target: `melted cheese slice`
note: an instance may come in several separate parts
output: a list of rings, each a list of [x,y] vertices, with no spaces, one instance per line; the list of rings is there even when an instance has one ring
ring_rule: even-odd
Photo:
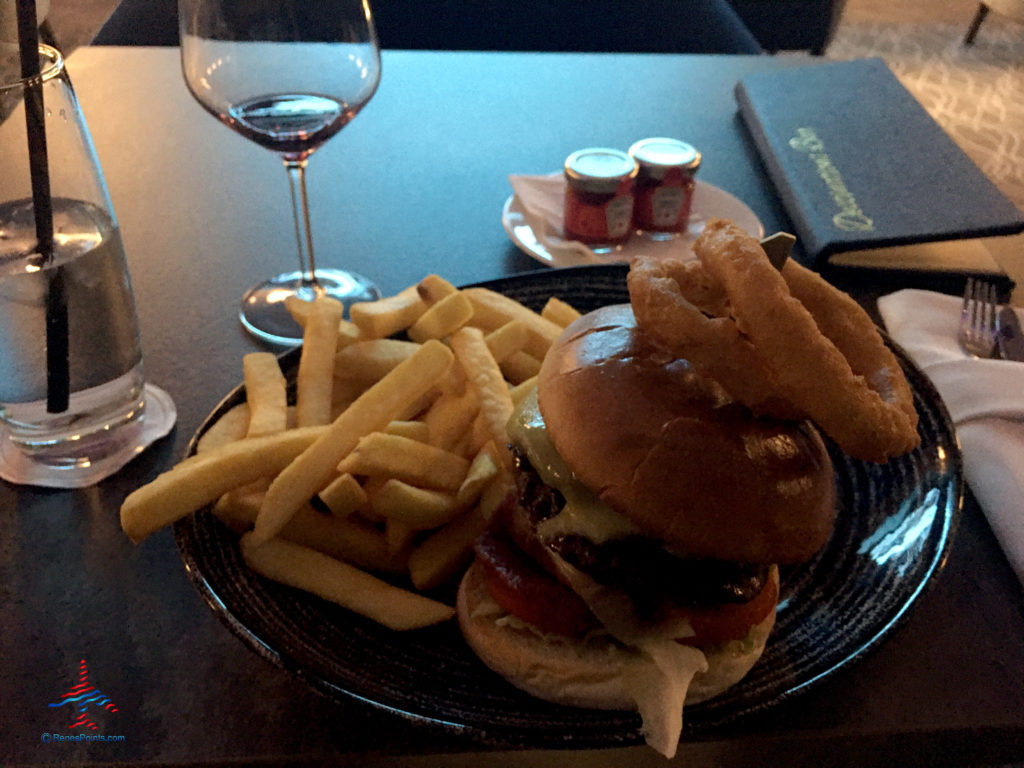
[[[560,535],[579,534],[597,544],[641,533],[639,529],[624,517],[615,512],[579,481],[555,449],[539,410],[535,388],[523,400],[512,416],[507,427],[510,439],[524,451],[529,461],[545,484],[558,490],[565,497],[566,505],[558,515],[543,522],[537,528],[542,540],[549,541]]]

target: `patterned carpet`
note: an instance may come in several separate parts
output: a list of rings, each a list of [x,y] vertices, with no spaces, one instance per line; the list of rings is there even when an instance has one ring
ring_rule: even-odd
[[[842,24],[827,51],[828,58],[843,59],[877,55],[882,57],[905,85],[972,159],[1017,206],[1024,209],[1024,25],[992,15],[983,25],[972,47],[961,45],[967,26],[944,23],[907,25],[878,22],[852,22]]]

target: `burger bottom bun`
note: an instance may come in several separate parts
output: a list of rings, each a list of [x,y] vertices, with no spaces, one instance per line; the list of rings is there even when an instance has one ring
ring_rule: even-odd
[[[484,581],[482,568],[475,562],[462,579],[458,592],[456,610],[461,630],[471,648],[486,665],[518,688],[547,701],[581,708],[635,710],[636,705],[624,682],[625,665],[636,662],[637,654],[604,635],[581,640],[541,633],[516,620],[497,622],[508,615],[491,597]],[[775,619],[775,609],[743,639],[703,649],[709,668],[695,675],[687,692],[686,704],[695,704],[718,695],[743,678],[761,656]],[[772,578],[778,580],[778,570],[772,567]]]

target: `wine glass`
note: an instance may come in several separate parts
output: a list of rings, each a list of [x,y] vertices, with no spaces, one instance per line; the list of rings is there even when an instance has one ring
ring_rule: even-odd
[[[352,120],[376,92],[381,72],[380,51],[368,0],[179,0],[179,24],[183,77],[193,97],[211,114],[245,137],[281,156],[290,181],[300,270],[280,274],[248,290],[243,297],[240,316],[243,325],[256,336],[271,343],[294,344],[301,340],[301,329],[285,308],[285,298],[294,295],[309,300],[326,293],[346,305],[381,297],[378,288],[365,277],[343,270],[318,268],[315,262],[304,171],[311,154]]]

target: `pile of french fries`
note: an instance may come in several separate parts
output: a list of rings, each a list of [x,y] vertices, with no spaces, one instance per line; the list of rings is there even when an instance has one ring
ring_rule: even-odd
[[[232,408],[204,433],[194,454],[127,497],[121,508],[121,527],[134,542],[210,504],[218,518],[241,535],[241,552],[250,568],[268,578],[317,594],[393,629],[412,629],[445,621],[454,615],[454,608],[422,593],[457,579],[472,558],[472,544],[511,487],[511,458],[507,447],[506,424],[517,402],[532,388],[547,348],[579,312],[553,296],[539,313],[484,287],[459,289],[434,274],[393,296],[352,306],[346,321],[341,303],[324,296],[312,302],[290,299],[287,307],[304,331],[293,406],[288,404],[286,379],[274,354],[261,352],[246,355],[242,363],[247,402]],[[395,586],[404,573],[412,587]]]

